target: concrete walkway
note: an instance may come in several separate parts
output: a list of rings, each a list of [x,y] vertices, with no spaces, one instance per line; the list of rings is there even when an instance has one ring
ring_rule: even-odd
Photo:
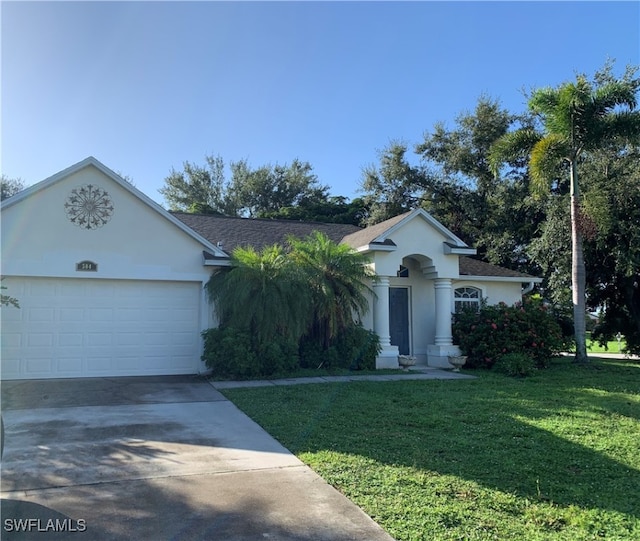
[[[419,367],[410,370],[404,373],[395,374],[373,375],[356,375],[289,378],[269,380],[225,381],[221,381],[209,380],[209,383],[215,388],[220,390],[247,387],[284,386],[291,385],[324,383],[368,381],[381,382],[415,380],[442,380],[465,379],[475,379],[475,376],[455,372],[449,370],[426,367]]]

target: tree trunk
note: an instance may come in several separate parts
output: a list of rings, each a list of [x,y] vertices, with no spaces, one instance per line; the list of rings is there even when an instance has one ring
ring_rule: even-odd
[[[588,362],[586,347],[586,302],[585,298],[586,282],[586,274],[583,253],[583,247],[582,234],[580,228],[580,199],[577,170],[577,161],[575,158],[571,161],[570,168],[571,228],[572,242],[572,293],[574,324],[574,334],[576,345],[576,353],[574,362],[579,363]]]

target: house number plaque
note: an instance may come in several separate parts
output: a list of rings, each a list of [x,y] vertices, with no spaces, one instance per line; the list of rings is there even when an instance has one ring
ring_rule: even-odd
[[[79,271],[94,272],[98,270],[98,267],[97,263],[90,261],[87,260],[76,263],[76,271]]]

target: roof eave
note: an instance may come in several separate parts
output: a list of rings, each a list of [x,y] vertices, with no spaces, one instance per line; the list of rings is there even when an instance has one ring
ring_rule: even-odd
[[[445,255],[477,255],[477,249],[467,246],[461,246],[453,245],[448,242],[443,242],[443,250]]]
[[[356,251],[362,253],[368,253],[377,251],[380,252],[392,252],[397,250],[397,246],[393,243],[379,243],[374,242],[355,248]]]
[[[514,276],[481,276],[461,274],[458,279],[461,280],[477,281],[488,282],[501,282],[524,283],[540,283],[544,280],[542,278],[521,276],[520,277]]]

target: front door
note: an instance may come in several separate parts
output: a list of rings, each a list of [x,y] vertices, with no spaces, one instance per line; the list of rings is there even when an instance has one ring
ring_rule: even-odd
[[[409,289],[405,287],[391,287],[389,291],[389,309],[390,331],[390,340],[392,345],[398,346],[400,355],[410,355],[409,324]]]

